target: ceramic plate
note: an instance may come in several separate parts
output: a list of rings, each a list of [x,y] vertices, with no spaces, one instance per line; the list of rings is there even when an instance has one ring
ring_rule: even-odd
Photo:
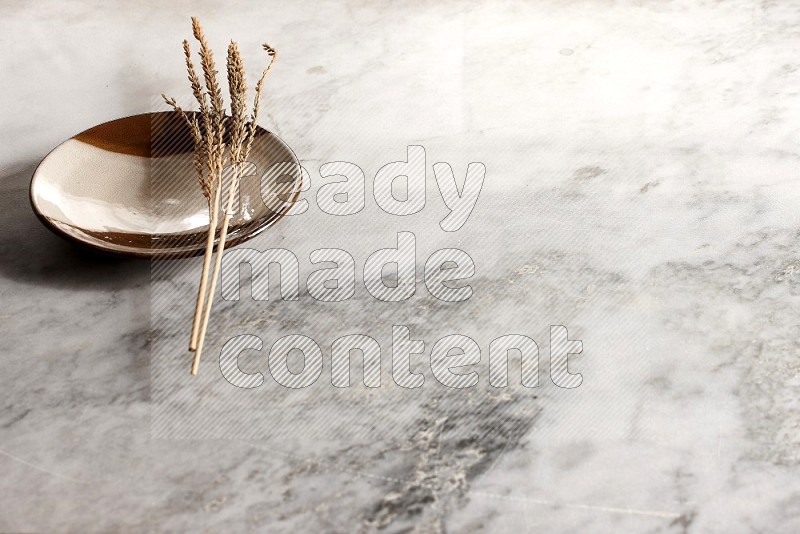
[[[193,164],[193,146],[187,126],[172,111],[132,116],[101,124],[79,134],[59,145],[38,166],[31,181],[30,196],[34,211],[46,226],[62,237],[97,250],[120,255],[144,257],[181,257],[201,254],[205,249],[209,219],[208,205],[198,183]],[[292,150],[274,134],[258,128],[245,175],[241,180],[240,191],[226,241],[226,247],[233,246],[253,237],[284,216],[298,196],[302,183],[302,171]]]

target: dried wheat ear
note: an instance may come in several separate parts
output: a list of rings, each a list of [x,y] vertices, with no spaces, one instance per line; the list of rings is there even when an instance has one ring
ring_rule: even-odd
[[[208,203],[209,224],[200,283],[198,289],[189,347],[194,353],[191,370],[193,376],[197,373],[207,329],[235,198],[238,192],[242,169],[250,153],[256,133],[263,85],[277,57],[276,50],[267,44],[262,45],[270,60],[257,82],[251,113],[247,112],[247,84],[244,64],[237,43],[231,40],[227,50],[226,66],[230,101],[230,116],[226,114],[213,54],[199,20],[193,16],[192,21],[193,36],[198,42],[202,81],[193,62],[189,40],[182,41],[185,61],[192,92],[198,106],[197,113],[188,113],[180,107],[175,99],[162,94],[164,99],[187,124],[194,143],[193,164],[199,186]],[[233,170],[215,254],[214,247],[221,207],[223,168],[229,164]],[[209,274],[213,258],[213,270]]]

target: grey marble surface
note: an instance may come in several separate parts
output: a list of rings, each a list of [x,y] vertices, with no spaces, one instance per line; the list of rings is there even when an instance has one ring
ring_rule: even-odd
[[[223,531],[300,532],[800,532],[800,275],[798,157],[800,62],[800,2],[542,2],[402,3],[174,2],[83,2],[7,2],[0,4],[0,93],[5,110],[0,115],[0,335],[0,532]],[[248,245],[260,249],[281,246],[295,251],[306,275],[309,251],[322,247],[343,247],[362,265],[369,251],[391,245],[398,230],[417,233],[419,262],[440,247],[461,247],[475,258],[474,297],[456,308],[439,305],[423,290],[401,306],[382,306],[357,285],[355,298],[339,306],[316,302],[303,291],[297,302],[220,303],[210,329],[208,356],[197,379],[189,378],[185,353],[164,354],[157,340],[185,333],[191,311],[186,305],[165,312],[157,303],[191,301],[199,263],[184,261],[165,281],[148,262],[97,257],[66,244],[39,225],[27,203],[27,185],[36,163],[62,139],[111,118],[162,108],[158,93],[186,94],[180,47],[191,14],[201,17],[216,49],[237,38],[250,65],[259,64],[258,45],[264,38],[280,50],[261,121],[293,147],[312,176],[308,211],[281,222]],[[392,324],[405,324],[429,347],[446,333],[470,334],[484,350],[492,338],[512,332],[532,336],[547,355],[549,324],[564,324],[585,349],[569,363],[585,381],[575,390],[560,390],[543,374],[539,389],[492,390],[483,371],[477,389],[456,393],[435,387],[428,368],[425,386],[410,393],[397,388],[335,390],[329,384],[289,393],[267,384],[247,398],[224,381],[214,360],[225,340],[239,333],[259,334],[267,345],[287,332],[311,335],[327,352],[334,338],[353,331],[372,335],[384,345]],[[433,187],[425,210],[407,219],[381,214],[369,193],[362,214],[332,219],[315,205],[321,163],[345,159],[362,167],[369,183],[382,164],[403,158],[410,143],[425,146],[429,165],[446,160],[461,177],[472,160],[487,165],[485,186],[470,221],[458,232],[446,234],[436,226],[446,212]],[[232,410],[238,401],[256,423],[253,434],[213,426],[215,410]],[[263,356],[248,363],[264,371]]]

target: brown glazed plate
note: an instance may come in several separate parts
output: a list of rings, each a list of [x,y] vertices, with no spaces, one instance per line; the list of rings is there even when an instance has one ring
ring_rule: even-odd
[[[205,251],[209,220],[208,203],[201,191],[193,164],[193,145],[188,128],[174,112],[155,112],[118,119],[91,128],[67,140],[48,154],[35,171],[30,184],[30,199],[34,212],[45,225],[57,234],[80,245],[111,254],[150,258],[173,258],[199,255]],[[248,163],[241,181],[226,241],[226,247],[234,246],[257,235],[284,216],[298,197],[302,184],[302,170],[293,151],[277,136],[258,127]],[[226,203],[227,191],[223,191],[222,207]]]

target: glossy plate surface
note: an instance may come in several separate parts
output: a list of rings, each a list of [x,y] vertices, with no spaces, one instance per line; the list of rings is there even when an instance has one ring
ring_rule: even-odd
[[[54,149],[38,166],[31,181],[30,198],[34,211],[46,226],[58,234],[81,245],[112,254],[142,257],[181,257],[202,254],[205,247],[209,217],[208,204],[201,191],[193,163],[193,145],[188,128],[173,112],[157,112],[127,117],[96,126],[69,139]],[[299,194],[302,183],[302,171],[292,150],[274,134],[258,128],[237,199],[225,246],[233,246],[255,236],[285,215]],[[222,207],[228,197],[224,190]]]

